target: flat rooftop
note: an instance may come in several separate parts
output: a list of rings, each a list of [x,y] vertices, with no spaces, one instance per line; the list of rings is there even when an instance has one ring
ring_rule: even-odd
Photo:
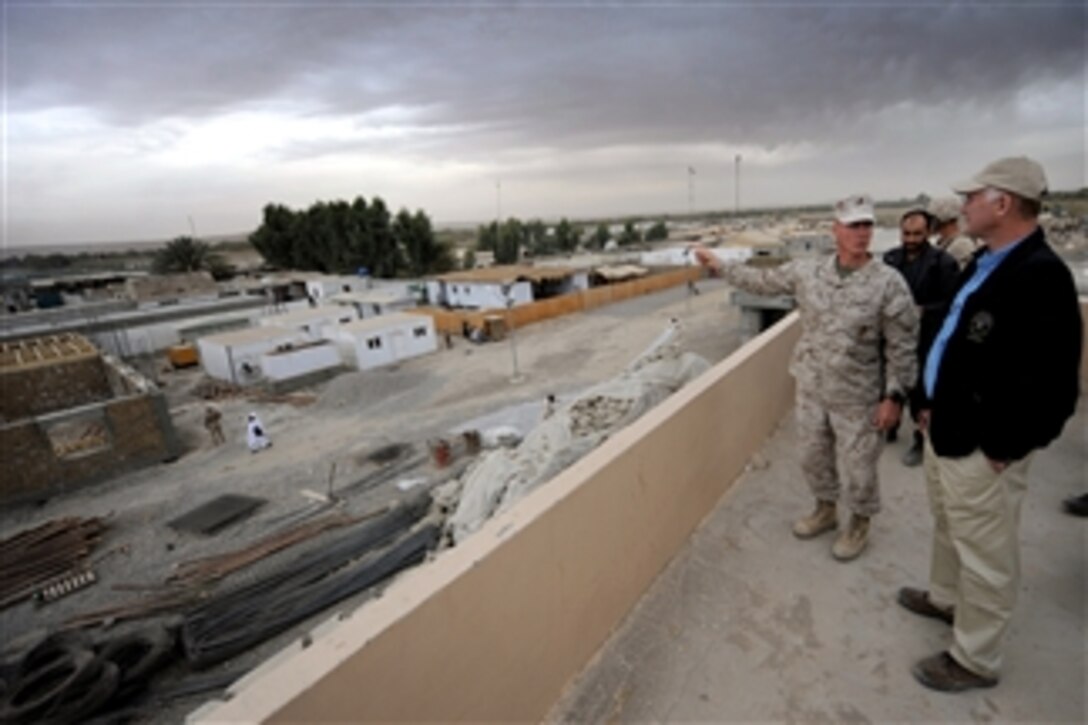
[[[927,586],[931,524],[921,468],[906,469],[899,461],[910,435],[904,424],[899,443],[887,446],[880,463],[884,511],[874,519],[869,549],[856,562],[841,564],[830,556],[831,534],[809,541],[796,540],[789,531],[793,519],[809,510],[812,501],[795,462],[796,436],[791,413],[745,473],[716,506],[551,712],[548,721],[602,722],[759,721],[851,722],[1086,721],[1086,613],[1088,525],[1060,510],[1062,498],[1088,490],[1084,472],[1088,427],[1088,398],[1082,397],[1076,417],[1067,423],[1062,437],[1034,459],[1022,515],[1022,591],[1006,642],[1004,676],[996,688],[952,695],[926,690],[909,672],[914,661],[948,647],[950,635],[947,625],[910,614],[894,601],[899,586]]]

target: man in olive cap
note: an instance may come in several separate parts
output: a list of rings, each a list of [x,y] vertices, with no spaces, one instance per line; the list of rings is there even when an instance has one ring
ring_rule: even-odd
[[[959,691],[996,685],[1002,664],[1002,644],[1020,587],[1019,518],[1032,456],[1058,436],[1077,403],[1082,327],[1076,290],[1070,269],[1049,247],[1037,220],[1047,185],[1042,166],[1026,157],[996,160],[971,179],[953,187],[964,198],[963,213],[967,233],[986,242],[960,276],[957,290],[926,358],[923,373],[924,401],[919,423],[926,428],[925,473],[934,524],[928,591],[903,587],[897,601],[912,612],[949,623],[953,627],[951,648],[916,663],[911,672],[924,686],[943,691]]]
[[[886,431],[898,426],[906,394],[916,382],[919,314],[906,282],[900,274],[869,253],[875,219],[872,199],[863,193],[836,202],[834,209],[835,255],[817,259],[794,259],[774,268],[758,268],[739,263],[722,263],[710,250],[700,246],[692,247],[698,262],[719,272],[730,283],[753,294],[794,296],[801,311],[802,333],[789,368],[797,382],[796,409],[800,467],[815,501],[815,510],[794,523],[793,534],[800,539],[811,539],[838,528],[837,504],[841,496],[850,513],[849,523],[832,544],[832,555],[841,562],[857,558],[867,545],[871,517],[881,510],[877,465]]]

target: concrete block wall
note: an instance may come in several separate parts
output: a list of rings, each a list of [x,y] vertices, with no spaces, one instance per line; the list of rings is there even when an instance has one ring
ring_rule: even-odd
[[[11,421],[104,400],[110,397],[111,390],[102,359],[97,355],[55,361],[47,364],[7,368],[0,372],[0,415],[5,420]]]
[[[171,459],[179,454],[177,438],[170,422],[163,396],[158,392],[116,399],[103,403],[26,419],[0,427],[0,450],[4,451],[5,464],[0,470],[0,502],[14,502],[43,497],[99,481],[126,470]],[[57,455],[49,437],[49,427],[79,418],[101,418],[108,433],[108,445],[85,453],[64,457]]]

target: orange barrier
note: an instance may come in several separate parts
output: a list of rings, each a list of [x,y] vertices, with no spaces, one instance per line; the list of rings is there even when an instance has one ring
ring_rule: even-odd
[[[481,310],[448,310],[431,307],[420,307],[411,311],[433,317],[437,333],[462,334],[464,322],[473,328],[483,327],[485,315],[501,315],[514,327],[519,328],[549,319],[611,304],[683,284],[703,278],[704,270],[700,267],[687,267],[629,281],[606,285],[514,307],[508,311],[500,308]]]

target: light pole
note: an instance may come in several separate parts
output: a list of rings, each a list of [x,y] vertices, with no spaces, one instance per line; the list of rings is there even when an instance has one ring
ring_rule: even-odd
[[[694,168],[692,166],[688,166],[688,198],[689,216],[692,216],[694,211],[694,177],[696,173]]]
[[[734,205],[734,212],[735,216],[739,216],[740,195],[740,167],[742,159],[742,155],[738,154],[735,157],[735,183],[734,190],[735,194]]]
[[[500,286],[505,299],[506,307],[506,320],[507,334],[510,344],[513,371],[511,379],[511,383],[515,384],[521,382],[523,379],[519,371],[518,360],[515,340],[514,329],[511,316],[511,309],[515,301],[512,292],[513,282],[505,282]]]

